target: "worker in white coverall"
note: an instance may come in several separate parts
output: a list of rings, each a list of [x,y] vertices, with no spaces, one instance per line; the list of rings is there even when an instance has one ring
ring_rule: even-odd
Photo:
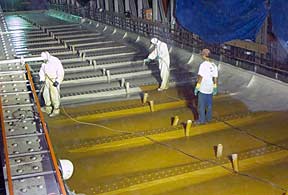
[[[158,60],[159,64],[160,76],[162,81],[160,86],[158,89],[158,91],[162,91],[163,90],[168,89],[169,85],[169,74],[170,58],[168,49],[167,44],[161,41],[156,38],[152,38],[151,41],[151,43],[154,47],[153,51],[152,51],[146,59],[144,59],[144,62],[145,64],[150,62],[153,60]]]
[[[44,60],[44,62],[41,67],[39,74],[40,78],[40,83],[43,87],[43,96],[45,103],[45,108],[41,108],[42,112],[45,112],[51,117],[55,116],[60,114],[60,85],[62,82],[64,78],[64,70],[61,62],[58,58],[51,55],[47,52],[43,52],[42,51],[41,56]]]

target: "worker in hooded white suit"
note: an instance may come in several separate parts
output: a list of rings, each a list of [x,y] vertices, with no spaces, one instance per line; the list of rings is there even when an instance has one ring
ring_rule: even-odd
[[[155,47],[154,49],[144,61],[144,63],[148,63],[152,60],[158,60],[159,64],[160,76],[162,81],[160,86],[158,89],[158,91],[162,91],[163,90],[168,89],[169,85],[169,74],[170,58],[168,49],[167,44],[161,41],[156,38],[152,38],[151,40],[151,44]]]
[[[58,58],[53,56],[48,53],[50,52],[42,52],[41,55],[44,61],[42,64],[39,74],[40,78],[40,82],[43,87],[43,96],[45,103],[45,108],[40,109],[42,110],[42,111],[47,113],[51,117],[55,116],[60,114],[60,85],[62,82],[64,78],[64,70],[61,62]]]

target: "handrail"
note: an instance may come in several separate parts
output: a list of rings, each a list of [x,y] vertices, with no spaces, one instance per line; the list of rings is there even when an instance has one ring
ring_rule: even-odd
[[[24,64],[26,62],[41,61],[45,60],[41,57],[34,57],[32,58],[22,58],[18,59],[4,60],[0,60],[0,65],[5,64],[19,63],[23,63]]]
[[[10,168],[11,168],[10,165],[8,153],[8,146],[6,138],[6,132],[5,128],[3,112],[2,107],[2,99],[0,95],[0,112],[1,121],[2,137],[4,150],[5,162],[7,175],[8,185],[9,195],[14,195],[12,179],[12,176]]]
[[[55,153],[53,149],[52,145],[48,132],[46,125],[44,121],[44,117],[42,111],[41,113],[41,109],[39,101],[37,97],[36,91],[34,85],[31,74],[28,64],[25,64],[26,70],[27,70],[28,80],[29,80],[33,95],[37,108],[41,122],[44,132],[48,147],[49,148],[52,160],[52,162],[56,172],[56,177],[58,181],[62,195],[67,195],[66,192],[65,188],[60,172],[58,168],[57,159],[56,161]]]

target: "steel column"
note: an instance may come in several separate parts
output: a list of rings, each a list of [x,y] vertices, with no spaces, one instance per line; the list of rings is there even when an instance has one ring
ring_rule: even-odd
[[[100,8],[105,9],[104,4],[104,0],[100,0]]]
[[[100,7],[100,0],[96,0],[96,8],[99,9]]]
[[[141,0],[137,0],[138,10],[137,14],[139,18],[143,18],[143,1]]]
[[[174,7],[175,1],[174,0],[170,0],[170,20],[171,28],[175,23],[174,11]]]
[[[76,0],[75,3],[76,1],[76,6],[77,8],[81,7],[79,2]]]
[[[96,2],[94,1],[90,1],[89,4],[89,13],[91,18],[93,15],[94,10],[95,12],[95,8],[96,4],[95,6]]]
[[[108,11],[109,11],[109,0],[105,0],[105,10]]]
[[[130,10],[130,4],[129,0],[125,0],[125,11],[129,12]]]
[[[163,22],[167,22],[167,19],[165,10],[165,6],[163,5],[163,1],[158,1],[159,14],[160,14],[159,20],[161,20]]]
[[[119,1],[118,2],[118,12],[120,13],[124,13],[125,10],[123,0]]]
[[[148,0],[142,0],[144,10],[145,9],[150,8],[149,5],[149,4]]]
[[[72,0],[72,5],[75,6],[76,4],[76,0]]]
[[[119,7],[118,0],[114,0],[114,10],[117,14],[119,11]]]
[[[165,14],[167,14],[168,6],[168,1],[166,0],[162,0],[162,2]]]
[[[159,20],[158,15],[158,0],[152,0],[152,15],[153,21],[158,21]]]
[[[134,0],[130,0],[130,12],[133,16],[137,16],[137,10],[136,5]]]

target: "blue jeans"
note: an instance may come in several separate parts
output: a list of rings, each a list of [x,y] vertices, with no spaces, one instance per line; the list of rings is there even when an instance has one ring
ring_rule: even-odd
[[[198,108],[199,118],[199,122],[202,123],[210,122],[212,119],[212,101],[213,95],[211,94],[206,94],[199,92],[198,95]]]

